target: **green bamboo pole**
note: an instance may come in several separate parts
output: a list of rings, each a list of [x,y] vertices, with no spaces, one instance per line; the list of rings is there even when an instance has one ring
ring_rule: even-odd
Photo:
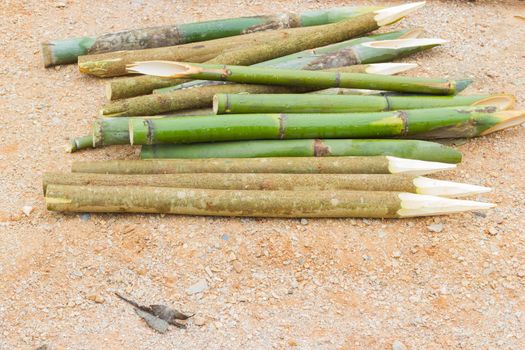
[[[213,96],[217,93],[236,93],[240,92],[255,93],[294,93],[311,91],[312,88],[248,84],[222,84],[218,85],[211,85],[201,86],[189,89],[176,90],[172,92],[158,95],[147,95],[110,102],[104,105],[101,111],[102,115],[107,117],[130,116],[147,116],[165,113],[169,113],[180,110],[198,108],[212,107],[212,102]],[[382,64],[360,65],[335,68],[329,69],[344,72],[366,72],[371,71],[388,74],[391,74],[413,68],[412,64]]]
[[[89,173],[44,173],[43,180],[44,195],[49,185],[92,186],[135,186],[185,188],[236,190],[273,190],[314,191],[337,190],[368,191],[393,191],[437,195],[452,197],[464,196],[489,192],[490,188],[485,187],[431,179],[425,177],[405,175],[365,174],[279,174],[273,173],[263,174],[241,173],[234,174],[228,173],[161,174],[145,175],[103,174]]]
[[[317,157],[340,156],[377,156],[382,155],[435,162],[452,163],[459,163],[461,159],[461,152],[438,143],[416,140],[361,139],[352,140],[346,139],[326,139],[322,140],[302,139],[300,140],[268,140],[206,143],[183,145],[175,145],[171,144],[163,145],[143,146],[140,156],[143,159],[165,159],[184,158],[188,159],[201,158],[241,158],[264,157]]]
[[[128,66],[128,72],[168,77],[179,78],[203,79],[208,80],[255,84],[272,85],[297,86],[319,89],[334,87],[366,89],[375,89],[408,93],[444,95],[452,95],[461,91],[470,84],[472,80],[462,80],[454,81],[443,79],[438,79],[398,76],[390,76],[371,74],[309,71],[259,67],[252,67],[187,63],[164,61],[151,61],[149,62],[139,62]]]
[[[423,32],[419,29],[414,29],[410,30],[404,30],[352,39],[344,42],[330,45],[312,50],[305,50],[300,52],[270,60],[254,64],[254,66],[299,69],[309,69],[308,65],[313,62],[326,61],[324,58],[352,47],[371,41],[377,41],[404,38],[416,38]],[[181,84],[186,80],[148,76],[137,76],[117,79],[108,83],[106,87],[106,95],[109,100],[114,100],[149,94],[156,89],[166,89],[158,92],[169,92],[173,90],[167,88],[175,85],[181,88],[186,87],[186,84]],[[345,61],[341,62],[332,59],[331,67],[342,66]],[[379,55],[384,55],[386,51],[393,51],[386,49],[374,50]],[[349,55],[353,54],[353,50],[347,54]],[[190,87],[195,86],[195,84],[191,84]]]
[[[422,139],[467,138],[483,135],[525,122],[525,111],[498,111],[494,106],[474,106],[408,110],[387,112],[350,113],[270,114],[243,114],[157,118],[153,119],[130,118],[129,122],[130,144],[135,145],[146,145],[168,143],[187,143],[250,140],[277,139],[332,138],[390,138],[397,137]]]
[[[119,186],[82,186],[48,185],[45,199],[48,210],[67,212],[110,212],[157,213],[193,215],[272,217],[356,217],[379,218],[397,218],[418,216],[441,215],[451,213],[492,208],[494,204],[422,195],[403,192],[360,191],[271,191],[188,189],[159,187]]]
[[[247,65],[294,53],[300,51],[326,45],[359,36],[400,19],[423,4],[415,3],[375,11],[335,23],[311,27],[285,29],[274,31],[253,33],[244,35],[201,42],[197,45],[193,44],[138,50],[119,51],[93,55],[79,56],[78,63],[80,72],[101,77],[107,77],[127,75],[126,65],[137,61],[156,60],[168,60],[236,64],[241,65]]]
[[[410,109],[433,108],[470,105],[475,104],[492,105],[501,110],[509,109],[515,103],[515,98],[511,95],[492,95],[450,96],[374,96],[340,95],[282,94],[216,94],[213,99],[213,109],[215,114],[275,113],[336,113],[388,111],[404,109]]]
[[[286,157],[264,158],[231,158],[185,159],[137,160],[91,161],[77,161],[72,164],[72,173],[124,174],[133,175],[158,174],[212,173],[275,173],[298,174],[391,174],[422,175],[455,168],[456,164],[442,163],[400,158],[389,156],[362,156],[358,157]],[[323,146],[322,141],[316,141],[315,146],[318,153],[324,148],[324,152],[328,152],[328,146]]]
[[[98,36],[89,36],[44,42],[42,46],[45,67],[63,64],[77,63],[77,56],[125,50],[135,50],[171,46],[187,43],[203,41],[274,29],[314,26],[337,22],[343,20],[356,17],[382,8],[378,6],[362,6],[358,7],[341,7],[310,11],[298,14],[290,13],[284,13],[277,15],[267,15],[224,19],[145,28],[109,33]]]

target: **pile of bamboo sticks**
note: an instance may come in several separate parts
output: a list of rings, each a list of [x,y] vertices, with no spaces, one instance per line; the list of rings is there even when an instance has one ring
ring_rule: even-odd
[[[183,214],[298,217],[310,216],[331,217],[337,216],[400,217],[438,214],[491,207],[484,203],[451,199],[442,197],[487,192],[485,188],[393,173],[386,163],[443,169],[462,160],[456,149],[426,140],[478,137],[523,123],[525,119],[524,111],[512,110],[515,98],[508,94],[458,95],[472,80],[392,76],[417,66],[409,63],[391,63],[395,59],[444,44],[444,39],[420,38],[423,32],[420,28],[370,35],[371,31],[398,21],[424,4],[419,2],[389,8],[377,7],[336,8],[296,14],[236,18],[128,31],[43,43],[44,66],[78,62],[80,72],[100,77],[115,77],[131,74],[142,74],[110,81],[105,88],[109,102],[102,107],[101,118],[94,121],[90,134],[72,140],[69,151],[113,145],[142,145],[141,158],[149,161],[77,163],[70,174],[45,174],[44,187],[48,209],[61,211],[154,212]]]

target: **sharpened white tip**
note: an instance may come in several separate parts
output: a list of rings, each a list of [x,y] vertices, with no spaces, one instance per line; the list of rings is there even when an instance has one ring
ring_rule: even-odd
[[[371,64],[366,68],[366,72],[370,74],[390,75],[394,75],[403,72],[416,68],[418,65],[414,63],[377,63],[375,64]]]
[[[391,40],[375,41],[363,43],[361,45],[372,48],[393,49],[393,50],[398,49],[421,47],[434,46],[443,44],[449,42],[443,39],[437,38],[410,38],[408,39],[397,39]]]
[[[423,2],[410,3],[378,10],[375,11],[376,15],[374,18],[378,26],[382,26],[390,24],[395,22],[402,18],[408,14],[425,5],[425,1],[421,1]]]
[[[146,61],[144,62],[137,62],[127,65],[127,71],[130,73],[136,73],[164,77],[175,77],[179,74],[184,73],[188,73],[191,68],[185,65],[176,62],[164,61]]]
[[[417,194],[450,197],[459,197],[490,192],[491,188],[480,186],[467,184],[448,181],[437,180],[424,177],[418,177],[413,180],[413,182],[416,187]]]
[[[495,207],[496,204],[464,200],[453,199],[434,196],[409,193],[400,193],[399,197],[401,201],[401,209],[398,210],[397,214],[402,217],[428,216],[439,215],[468,211],[479,210],[484,210]]]
[[[398,173],[413,175],[421,175],[433,173],[440,171],[453,169],[457,166],[454,164],[417,160],[400,158],[389,156],[386,157],[389,162],[389,171],[393,174],[400,174]]]

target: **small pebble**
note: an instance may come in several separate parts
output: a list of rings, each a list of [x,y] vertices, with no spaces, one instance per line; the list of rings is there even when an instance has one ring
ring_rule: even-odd
[[[498,231],[496,227],[493,227],[489,228],[487,232],[491,235],[494,236],[498,234]]]
[[[193,323],[198,326],[204,326],[206,322],[206,319],[203,317],[199,316],[195,316],[193,319]]]
[[[87,213],[84,213],[80,215],[80,220],[83,221],[89,221],[91,217],[91,214]]]
[[[235,260],[232,264],[234,269],[237,273],[241,273],[243,268],[241,263],[239,261]]]
[[[229,236],[227,234],[223,234],[221,237],[222,240],[227,241],[229,240]]]
[[[517,272],[517,276],[521,278],[524,278],[525,276],[525,269],[521,268],[523,269],[518,270]]]
[[[28,216],[32,213],[33,209],[33,207],[31,206],[23,206],[22,210],[25,215]]]
[[[428,230],[432,232],[439,233],[443,231],[443,224],[439,223],[435,224],[432,224],[427,226]]]
[[[393,252],[392,256],[395,258],[400,258],[401,256],[401,252],[398,250],[397,250]]]
[[[200,293],[208,289],[208,285],[206,280],[205,279],[201,279],[196,283],[192,285],[186,290],[188,294],[195,294]]]
[[[96,303],[100,304],[105,302],[105,300],[102,296],[94,294],[87,296],[87,299],[95,302]]]
[[[395,340],[392,344],[392,350],[407,350],[406,346],[400,341],[399,340]]]
[[[300,220],[300,223],[303,225],[307,225],[308,224],[308,220],[303,218],[303,219]]]

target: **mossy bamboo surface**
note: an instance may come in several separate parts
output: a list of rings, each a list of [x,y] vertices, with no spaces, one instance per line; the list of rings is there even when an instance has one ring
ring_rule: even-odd
[[[237,93],[241,92],[254,93],[288,93],[312,91],[312,88],[294,87],[248,84],[222,84],[218,85],[209,85],[197,87],[189,89],[176,90],[170,93],[139,96],[122,100],[112,101],[104,105],[101,111],[102,115],[107,117],[130,116],[148,116],[177,111],[187,109],[211,107],[213,98],[216,93]],[[355,66],[332,68],[342,72],[365,72],[369,65],[357,65]]]
[[[452,96],[428,96],[424,95],[404,96],[368,96],[346,95],[332,95],[270,94],[218,94],[214,96],[213,109],[216,114],[276,113],[337,113],[390,111],[404,109],[412,109],[433,108],[470,105],[485,99],[490,95]]]
[[[460,152],[452,148],[438,143],[418,140],[359,139],[302,139],[300,140],[268,140],[248,141],[171,145],[173,144],[147,146],[143,146],[140,156],[143,159],[169,159],[184,158],[188,159],[203,158],[241,158],[264,157],[319,157],[342,156],[390,156],[435,162],[452,163],[459,163],[462,157]]]
[[[218,173],[272,173],[295,174],[402,174],[421,175],[454,168],[455,165],[444,163],[420,161],[386,156],[363,156],[359,157],[339,157],[335,158],[323,157],[292,157],[258,158],[233,158],[146,160],[82,161],[72,163],[72,173],[126,174],[136,175],[153,174]]]
[[[290,69],[283,69],[260,67],[249,67],[229,65],[220,65],[159,61],[151,61],[149,62],[140,62],[130,65],[128,69],[131,72],[159,76],[188,79],[200,79],[218,81],[226,81],[240,83],[270,85],[296,86],[322,89],[334,87],[383,90],[410,93],[442,95],[454,95],[472,82],[468,80],[461,80],[455,81],[444,79],[398,76],[393,76],[373,74],[311,71]]]
[[[403,192],[361,191],[285,191],[186,189],[178,188],[125,186],[82,186],[48,185],[45,199],[47,210],[71,212],[112,212],[157,213],[192,215],[275,217],[349,217],[392,218],[435,215],[470,210],[489,209],[493,204],[421,195]]]
[[[137,61],[162,60],[220,63],[243,65],[249,65],[296,52],[346,40],[366,33],[378,28],[374,13],[367,13],[354,18],[331,24],[312,27],[285,29],[275,31],[254,33],[233,37],[204,41],[197,44],[190,44],[142,50],[120,51],[94,55],[80,56],[78,60],[80,72],[101,77],[111,77],[129,74],[125,66]]]
[[[345,7],[333,8],[310,11],[298,14],[290,13],[223,19],[137,29],[104,34],[99,36],[87,36],[47,42],[42,44],[44,59],[44,63],[46,67],[77,62],[78,56],[125,50],[136,50],[178,45],[186,43],[197,42],[244,34],[274,29],[313,26],[332,23],[351,18],[380,9],[382,7],[370,6],[361,6],[359,7]]]
[[[139,186],[185,188],[216,189],[245,190],[349,190],[376,191],[396,191],[417,193],[417,188],[414,182],[415,177],[407,175],[359,174],[280,174],[270,173],[266,174],[240,173],[235,174],[227,173],[162,174],[146,175],[103,174],[84,173],[45,173],[43,177],[44,194],[48,185],[71,185],[82,186],[86,185],[103,186]]]
[[[510,126],[525,122],[525,113],[520,111],[498,111],[492,106],[477,106],[473,107],[457,107],[409,110],[386,112],[356,113],[264,114],[242,114],[154,118],[130,118],[129,122],[130,144],[145,145],[168,143],[187,143],[229,141],[275,139],[343,138],[393,138],[397,137],[422,139],[457,138],[467,138],[479,136],[502,129],[501,125]]]
[[[324,58],[356,45],[372,41],[395,39],[406,37],[418,36],[420,32],[417,28],[412,30],[404,30],[352,39],[347,41],[312,50],[307,50],[266,61],[254,64],[254,66],[283,68],[302,69],[313,69],[318,67],[320,63],[324,62],[327,67],[343,66],[352,58],[351,52],[347,54],[351,58],[343,60],[335,60],[331,58],[331,64]],[[149,94],[155,90],[181,84],[186,80],[149,76],[137,76],[117,79],[108,83],[107,88],[107,99],[114,100]],[[168,88],[167,90],[161,92],[169,92]],[[313,63],[312,67],[308,66]],[[226,64],[227,62],[219,62]]]

